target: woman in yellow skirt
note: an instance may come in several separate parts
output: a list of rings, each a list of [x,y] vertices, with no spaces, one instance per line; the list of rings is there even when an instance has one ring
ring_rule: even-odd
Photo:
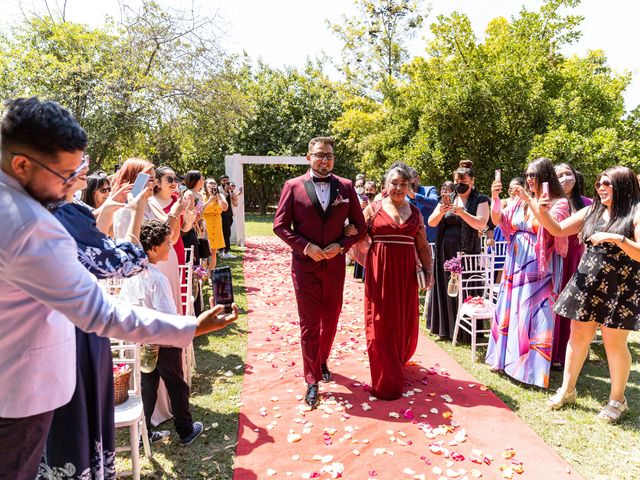
[[[205,223],[211,251],[211,263],[209,267],[210,271],[216,267],[217,257],[216,255],[217,249],[224,248],[225,244],[223,235],[221,213],[229,208],[229,206],[224,194],[221,194],[214,179],[210,178],[206,180],[204,187],[204,203],[203,216]]]

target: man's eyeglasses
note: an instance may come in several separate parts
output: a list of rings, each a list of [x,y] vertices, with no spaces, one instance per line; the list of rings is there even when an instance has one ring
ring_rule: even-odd
[[[596,190],[600,188],[602,186],[606,187],[610,187],[612,186],[612,182],[608,179],[603,179],[605,180],[595,182],[595,186]]]
[[[22,156],[26,158],[30,161],[38,165],[62,180],[64,185],[65,185],[77,178],[80,173],[88,167],[90,161],[88,156],[83,155],[82,162],[70,175],[66,177],[55,171],[49,167],[44,163],[38,160],[23,153],[17,152],[11,152],[11,155],[16,156]]]
[[[334,160],[334,158],[335,158],[333,153],[327,153],[318,152],[314,153],[309,154],[317,160],[323,160],[325,159],[329,161]]]
[[[523,175],[525,179],[532,178],[530,179],[535,179],[537,175],[535,172],[525,172]]]
[[[174,183],[178,183],[179,181],[180,180],[176,177],[170,176],[167,176],[163,177],[167,182],[172,184]]]

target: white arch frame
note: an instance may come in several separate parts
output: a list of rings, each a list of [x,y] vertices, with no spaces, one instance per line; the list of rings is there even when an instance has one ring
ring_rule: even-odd
[[[281,165],[309,165],[305,157],[277,156],[250,156],[238,154],[225,156],[225,172],[235,184],[237,188],[242,187],[244,193],[238,197],[238,205],[234,211],[234,221],[232,226],[231,241],[237,245],[245,247],[245,210],[244,205],[245,194],[244,190],[243,165],[248,164]]]

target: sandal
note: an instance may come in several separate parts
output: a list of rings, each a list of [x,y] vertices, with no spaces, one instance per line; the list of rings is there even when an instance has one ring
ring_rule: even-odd
[[[597,416],[600,421],[611,424],[617,423],[628,409],[627,401],[625,396],[622,403],[616,400],[609,400],[608,404],[605,406]]]
[[[552,410],[557,410],[561,408],[567,404],[572,404],[576,403],[577,394],[577,390],[575,388],[570,392],[563,392],[561,388],[556,391],[554,395],[547,400],[547,407]]]

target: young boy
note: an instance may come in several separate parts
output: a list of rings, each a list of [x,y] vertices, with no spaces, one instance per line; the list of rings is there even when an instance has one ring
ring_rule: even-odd
[[[203,423],[193,422],[189,406],[189,388],[183,377],[182,360],[182,348],[164,347],[159,348],[156,368],[150,373],[141,373],[142,397],[148,432],[152,443],[158,442],[169,435],[170,431],[152,431],[150,420],[156,404],[159,381],[161,377],[168,391],[176,430],[180,438],[180,444],[184,446],[191,444],[203,431]],[[124,280],[120,297],[132,303],[140,303],[144,306],[165,313],[175,314],[177,310],[168,279],[157,267],[158,262],[168,260],[172,245],[170,239],[171,230],[168,225],[154,220],[143,222],[140,233],[140,242],[149,259],[148,273]]]

